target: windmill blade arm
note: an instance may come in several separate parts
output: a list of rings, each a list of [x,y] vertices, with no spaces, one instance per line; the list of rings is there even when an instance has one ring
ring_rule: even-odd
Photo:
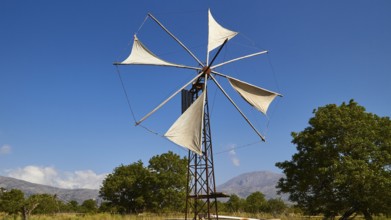
[[[231,78],[231,77],[225,74],[218,72],[214,70],[212,70],[211,73],[212,73],[219,76],[226,78]]]
[[[212,70],[211,73],[215,74],[222,77],[229,79],[233,79],[234,80],[239,81],[248,85],[254,86],[250,84],[235,78],[219,72]],[[278,96],[281,97],[283,97],[283,95],[269,90],[262,88],[264,90],[269,92],[274,93]]]
[[[118,62],[114,62],[113,65],[144,65],[151,66],[151,65],[155,66],[159,66],[170,67],[186,69],[196,70],[199,71],[203,69],[199,67],[195,67],[183,65],[175,65],[177,66],[169,65],[161,65],[145,64],[140,63],[138,64],[131,64]]]
[[[217,65],[210,67],[213,69],[227,64],[240,60],[248,58],[259,55],[268,53],[268,51],[262,51],[260,52],[256,52],[258,53],[251,54],[244,56],[233,59],[219,64],[215,64]]]
[[[245,120],[250,126],[257,134],[262,140],[263,141],[265,141],[265,139],[264,137],[254,126],[244,114],[232,99],[226,92],[214,77],[215,76],[211,75],[210,76],[212,79],[227,98],[234,106],[237,110],[242,116]]]
[[[204,66],[204,65],[189,49],[174,35],[159,21],[150,13],[148,13],[148,16],[154,20],[160,27],[176,41],[180,46],[184,49],[197,61],[199,65]]]
[[[136,122],[136,126],[143,122],[145,120],[159,109],[169,101],[182,90],[186,87],[203,74],[205,73],[203,72],[202,72],[197,75],[197,76],[192,79],[187,83],[179,89],[169,97],[161,103],[155,108],[150,112],[143,117],[143,118]]]

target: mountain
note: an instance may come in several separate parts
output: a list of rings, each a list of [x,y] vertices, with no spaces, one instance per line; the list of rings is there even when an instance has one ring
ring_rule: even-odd
[[[235,194],[240,197],[245,198],[252,193],[258,191],[262,192],[267,199],[281,197],[284,201],[288,201],[288,195],[277,195],[277,189],[275,188],[276,184],[280,178],[284,177],[285,175],[266,171],[256,171],[258,172],[245,173],[231,179],[225,183],[217,187],[218,191],[228,194]],[[88,199],[94,199],[101,203],[101,199],[99,196],[99,191],[90,189],[63,189],[44,185],[31,183],[26,181],[20,180],[13,178],[0,176],[0,187],[7,189],[18,189],[24,192],[26,196],[34,194],[56,194],[59,199],[66,202],[67,201],[76,200],[79,204]]]
[[[280,178],[284,177],[284,175],[267,171],[258,171],[256,172],[245,173],[231,179],[225,183],[217,187],[219,192],[223,192],[227,194],[235,194],[240,197],[245,198],[249,195],[254,192],[259,191],[263,193],[267,199],[273,198],[277,198],[281,197],[285,201],[289,200],[287,195],[277,195],[277,191],[276,186],[277,183]]]
[[[13,178],[0,176],[0,188],[4,188],[8,190],[13,189],[18,189],[24,192],[25,196],[29,196],[33,194],[46,194],[57,195],[57,198],[65,202],[75,200],[80,204],[84,201],[89,199],[93,199],[99,202],[102,200],[99,197],[99,190],[87,189],[63,189],[44,185],[32,183],[25,181]]]

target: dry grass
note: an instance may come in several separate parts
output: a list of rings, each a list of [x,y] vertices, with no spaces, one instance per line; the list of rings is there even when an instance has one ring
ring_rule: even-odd
[[[183,216],[173,215],[160,215],[154,214],[132,215],[121,215],[104,213],[92,214],[83,214],[63,213],[65,214],[45,215],[34,215],[30,216],[29,220],[85,220],[164,220],[170,218],[183,218]],[[0,219],[5,220],[13,220],[15,216],[11,216],[0,213]],[[19,215],[16,219],[16,220],[20,220],[22,219]]]
[[[93,220],[157,220],[178,219],[182,219],[184,218],[183,214],[164,214],[160,215],[147,213],[142,215],[120,215],[104,213],[93,214],[91,215],[87,214],[83,214],[63,213],[65,214],[45,215],[34,215],[30,216],[29,220]],[[277,216],[273,216],[269,214],[260,214],[238,213],[228,214],[227,215],[253,218],[264,219],[269,219],[292,220],[321,220],[324,218],[321,216],[300,216],[302,215],[289,214]],[[14,216],[5,215],[4,213],[0,213],[0,219],[5,220],[21,220],[22,218],[18,215],[15,219]],[[383,217],[378,217],[374,216],[373,220],[391,220],[391,218]],[[356,220],[361,220],[364,218],[360,216],[356,216]]]

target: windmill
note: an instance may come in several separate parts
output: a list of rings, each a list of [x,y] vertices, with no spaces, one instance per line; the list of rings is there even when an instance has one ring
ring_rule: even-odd
[[[149,65],[171,67],[193,70],[197,72],[196,76],[186,83],[179,89],[142,118],[135,123],[139,125],[163,106],[175,96],[181,92],[182,96],[182,114],[167,131],[164,135],[167,139],[180,146],[188,149],[188,164],[186,210],[185,218],[199,219],[206,218],[206,219],[219,218],[217,204],[217,199],[223,197],[227,197],[227,195],[216,191],[214,168],[213,153],[208,100],[208,81],[213,82],[221,91],[232,104],[247,123],[264,142],[264,137],[255,127],[216,79],[217,76],[222,77],[227,79],[234,90],[249,104],[259,111],[265,114],[270,104],[279,94],[250,84],[217,71],[217,68],[234,62],[267,53],[267,51],[262,51],[233,59],[218,64],[214,64],[216,58],[222,49],[229,40],[239,33],[227,29],[220,25],[213,17],[210,10],[208,10],[208,41],[206,63],[202,62],[173,34],[157,19],[153,15],[149,13],[147,17],[152,19],[188,53],[197,63],[196,67],[178,64],[166,61],[157,56],[151,51],[134,34],[133,46],[130,54],[124,61],[115,63],[113,65]],[[217,51],[211,59],[210,55],[212,51]]]

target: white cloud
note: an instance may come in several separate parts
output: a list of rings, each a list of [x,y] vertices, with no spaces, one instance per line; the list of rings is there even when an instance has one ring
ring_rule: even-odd
[[[234,151],[235,145],[233,145],[232,144],[231,149],[229,152],[230,158],[234,166],[240,166],[240,161],[236,154],[235,149]]]
[[[47,185],[57,187],[71,189],[81,188],[96,189],[100,187],[103,180],[107,174],[97,174],[90,170],[82,170],[71,172],[58,171],[53,167],[46,167],[36,166],[31,165],[23,168],[14,169],[7,172],[9,177],[11,177],[35,183]]]
[[[0,148],[0,155],[2,155],[9,154],[11,151],[11,146],[9,145],[2,145]]]

